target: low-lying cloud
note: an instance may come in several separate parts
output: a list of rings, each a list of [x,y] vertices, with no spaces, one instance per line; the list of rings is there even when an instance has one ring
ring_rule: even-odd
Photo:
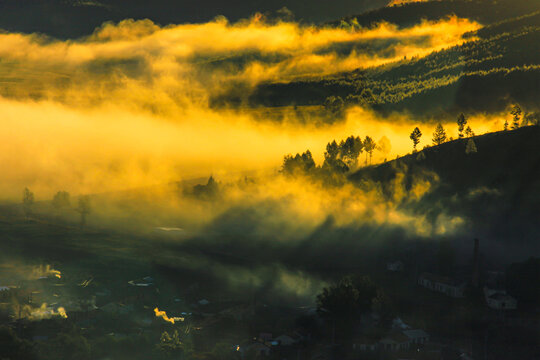
[[[204,24],[175,25],[161,27],[148,20],[126,20],[116,24],[106,23],[91,36],[77,40],[59,41],[41,36],[5,33],[0,35],[0,80],[3,84],[0,94],[13,98],[47,99],[72,106],[89,107],[105,103],[125,106],[177,117],[185,107],[205,106],[209,98],[234,86],[252,87],[263,81],[285,81],[305,76],[319,76],[389,63],[406,57],[422,56],[443,48],[461,44],[465,33],[481,28],[477,23],[455,17],[437,22],[425,22],[409,28],[401,29],[385,22],[371,29],[303,26],[293,22],[266,23],[260,15],[251,19],[232,24],[223,18]]]
[[[261,82],[280,81],[317,76],[392,63],[405,57],[422,56],[437,50],[465,42],[463,35],[480,27],[477,23],[455,17],[436,22],[425,22],[405,29],[386,23],[367,29],[355,26],[317,27],[290,22],[268,22],[258,16],[232,24],[222,17],[205,24],[174,25],[161,27],[148,20],[126,20],[116,24],[106,23],[85,39],[62,41],[41,36],[9,33],[0,34],[0,106],[3,118],[0,124],[0,165],[3,170],[2,199],[18,200],[24,186],[31,187],[38,200],[49,199],[57,190],[66,190],[74,194],[116,191],[171,182],[212,173],[221,178],[247,171],[268,174],[275,172],[285,154],[311,150],[320,165],[327,141],[342,139],[352,134],[373,137],[382,150],[375,153],[375,161],[409,152],[411,147],[408,136],[415,122],[402,114],[383,121],[363,108],[351,108],[343,121],[330,125],[289,121],[278,124],[259,118],[258,113],[245,108],[219,109],[208,107],[212,97],[237,88],[247,92]],[[419,180],[413,189],[402,195],[398,180],[390,202],[382,199],[375,185],[360,190],[352,185],[329,190],[308,182],[286,181],[277,176],[252,189],[253,193],[230,189],[225,207],[208,216],[204,205],[196,205],[189,212],[195,224],[211,224],[239,204],[265,210],[260,204],[271,204],[298,221],[289,227],[291,232],[304,235],[331,216],[340,227],[356,224],[397,225],[417,235],[427,236],[447,227],[436,226],[399,208],[404,198],[422,196],[431,186]],[[267,223],[257,230],[263,232],[265,226],[276,226],[280,219]],[[173,209],[178,203],[163,201]]]

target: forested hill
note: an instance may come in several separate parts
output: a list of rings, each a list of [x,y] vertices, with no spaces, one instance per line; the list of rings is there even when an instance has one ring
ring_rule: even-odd
[[[491,24],[470,35],[479,39],[418,58],[407,59],[385,66],[338,74],[322,78],[306,78],[291,82],[266,83],[259,86],[248,99],[252,106],[321,105],[330,97],[340,97],[346,105],[358,104],[369,106],[385,116],[397,111],[404,111],[425,119],[447,116],[453,117],[460,112],[496,112],[504,110],[510,103],[518,103],[530,111],[537,111],[539,107],[540,89],[540,1],[517,1],[515,7],[508,7],[509,1],[500,1],[497,6],[508,6],[495,11],[498,16],[491,15],[491,8],[484,8]],[[392,7],[369,13],[357,19],[360,24],[370,24],[383,18],[387,21],[395,21],[403,25],[411,23],[399,19],[406,19],[411,11],[417,13],[411,19],[421,20],[429,9],[438,9],[437,15],[424,16],[430,20],[456,13],[466,17],[457,10],[462,9],[477,13],[472,19],[482,20],[482,8],[488,0],[473,1],[431,2]],[[357,49],[352,44],[348,50],[350,54]]]
[[[389,194],[397,174],[405,174],[406,183],[412,183],[414,178],[418,178],[428,173],[435,173],[438,178],[431,192],[414,206],[414,211],[429,217],[445,213],[467,219],[469,235],[483,238],[497,249],[497,244],[507,246],[517,253],[520,248],[526,252],[540,251],[540,232],[538,228],[540,221],[540,135],[540,126],[529,126],[515,130],[492,133],[472,138],[478,152],[466,153],[468,138],[451,141],[377,166],[361,169],[350,176],[352,181],[361,184],[362,180],[370,179],[380,183]]]
[[[333,26],[338,26],[344,22],[349,23],[355,20],[361,27],[370,27],[383,21],[399,25],[405,27],[420,23],[423,20],[437,21],[450,15],[455,15],[459,17],[474,20],[486,25],[492,24],[510,18],[516,17],[539,10],[539,3],[533,0],[435,0],[424,2],[412,2],[397,6],[392,6],[382,7],[378,9],[360,14],[351,15],[335,21],[327,23]]]

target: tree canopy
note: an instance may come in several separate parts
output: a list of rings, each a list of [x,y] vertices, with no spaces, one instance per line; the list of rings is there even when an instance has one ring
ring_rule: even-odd
[[[290,155],[286,155],[284,158],[282,168],[282,172],[289,175],[301,173],[307,173],[316,167],[315,161],[313,160],[312,153],[308,150],[301,154],[297,154],[294,156]]]
[[[323,289],[322,293],[318,295],[316,301],[318,313],[325,318],[329,318],[332,322],[338,337],[347,340],[352,334],[354,325],[362,314],[369,312],[372,308],[373,300],[377,295],[377,289],[369,277],[365,276],[359,277],[348,276],[343,278],[338,282]]]
[[[440,145],[445,142],[446,142],[447,138],[446,132],[441,123],[439,123],[436,128],[433,134],[433,138],[432,141],[434,145]]]
[[[366,136],[363,142],[363,146],[365,151],[366,151],[366,164],[367,162],[367,156],[369,153],[369,163],[371,164],[372,155],[374,150],[375,150],[377,145],[376,144],[374,140],[369,136]]]
[[[413,142],[413,151],[416,152],[418,143],[420,142],[420,137],[421,139],[422,134],[419,128],[417,127],[415,127],[415,128],[410,135],[410,138]]]
[[[52,204],[55,209],[60,210],[61,208],[68,207],[70,204],[70,194],[66,191],[58,191],[54,196],[52,200]]]
[[[457,121],[458,127],[458,134],[459,138],[463,138],[464,136],[464,132],[466,124],[467,126],[467,121],[464,114],[462,112],[458,117]]]

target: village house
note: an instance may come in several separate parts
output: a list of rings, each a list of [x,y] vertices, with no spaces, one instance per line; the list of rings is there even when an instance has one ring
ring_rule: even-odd
[[[410,346],[410,342],[408,337],[401,332],[396,332],[388,335],[379,341],[379,348],[384,351],[404,351],[408,350]]]
[[[402,333],[406,336],[407,336],[411,344],[419,345],[423,345],[429,342],[429,334],[428,334],[424,331],[420,329],[415,329],[413,330],[404,330]]]
[[[394,330],[386,336],[378,340],[376,338],[363,336],[356,339],[353,344],[353,349],[358,351],[367,352],[381,351],[385,352],[404,351],[410,350],[413,345],[415,349],[428,343],[430,337],[426,332],[420,329],[413,330],[409,329],[398,331]]]
[[[436,292],[439,292],[451,297],[456,298],[460,298],[464,297],[465,282],[458,282],[450,278],[444,277],[429,273],[423,273],[418,280],[419,285]]]
[[[378,348],[379,342],[376,338],[363,336],[356,338],[353,344],[353,349],[358,351],[367,352],[373,352],[377,350]]]
[[[491,289],[484,287],[484,294],[486,302],[489,307],[493,309],[500,310],[515,310],[517,307],[517,300],[511,296],[507,294],[505,290],[501,290]]]

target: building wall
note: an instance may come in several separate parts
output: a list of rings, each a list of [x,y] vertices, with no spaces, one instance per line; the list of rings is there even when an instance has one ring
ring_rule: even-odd
[[[505,310],[512,310],[517,308],[517,306],[516,302],[510,299],[506,300],[505,300],[488,299],[488,306],[494,309]]]
[[[434,291],[440,292],[452,297],[458,298],[459,297],[463,297],[463,289],[460,287],[450,285],[438,282],[433,282],[427,279],[423,278],[419,280],[419,284]]]

